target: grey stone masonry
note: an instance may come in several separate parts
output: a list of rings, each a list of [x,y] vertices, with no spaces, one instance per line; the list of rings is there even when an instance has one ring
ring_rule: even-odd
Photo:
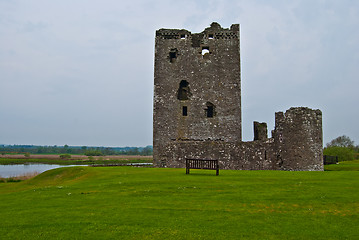
[[[301,107],[297,108],[291,108],[284,113],[279,111],[275,115],[275,129],[273,132],[273,136],[276,147],[277,157],[277,163],[280,169],[285,170],[323,170],[322,118],[322,112],[319,110],[313,110],[308,108]]]
[[[229,29],[223,28],[216,22],[199,34],[182,29],[161,29],[156,31],[155,48],[154,99],[153,131],[154,165],[158,167],[185,167],[185,158],[195,158],[218,159],[222,169],[267,169],[290,170],[324,170],[320,164],[322,153],[322,142],[321,111],[304,108],[292,108],[285,113],[276,113],[276,125],[271,138],[267,137],[267,123],[254,122],[254,141],[248,142],[242,142],[241,104],[240,34],[239,24],[233,24]]]

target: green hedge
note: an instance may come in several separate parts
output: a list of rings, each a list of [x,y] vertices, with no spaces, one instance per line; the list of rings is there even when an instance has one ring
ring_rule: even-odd
[[[333,147],[328,147],[324,148],[323,154],[326,155],[334,156],[338,156],[338,161],[353,161],[356,155],[355,151],[352,149],[347,147],[331,146]]]

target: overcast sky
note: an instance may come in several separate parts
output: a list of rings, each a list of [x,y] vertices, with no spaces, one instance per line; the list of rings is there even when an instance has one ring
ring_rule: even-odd
[[[240,23],[241,34],[242,100],[243,140],[253,140],[253,121],[267,122],[269,133],[274,127],[274,112],[286,110],[293,106],[303,106],[322,110],[324,143],[344,134],[359,144],[359,38],[359,1],[355,0],[290,0],[233,0],[207,1],[169,0],[165,1],[137,0],[127,1],[103,0],[0,0],[0,144],[68,145],[89,146],[144,146],[152,144],[152,124],[154,44],[155,30],[162,28],[173,28],[186,29],[194,33],[203,31],[214,20],[227,29],[233,23]]]

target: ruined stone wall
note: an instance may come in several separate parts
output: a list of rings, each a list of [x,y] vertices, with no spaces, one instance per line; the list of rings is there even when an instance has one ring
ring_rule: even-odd
[[[257,141],[233,143],[220,141],[174,141],[165,147],[166,156],[162,159],[168,159],[163,161],[161,167],[185,168],[185,158],[214,159],[218,159],[220,169],[251,170],[277,170],[278,168],[275,162],[276,156],[273,139],[268,139],[265,141]]]
[[[191,140],[198,141],[206,140],[232,142],[241,141],[241,105],[240,70],[239,31],[239,25],[232,25],[230,29],[225,29],[216,23],[212,23],[211,27],[207,28],[202,32],[193,34],[187,30],[169,29],[161,29],[156,32],[154,88],[154,133],[153,137],[154,153],[154,160],[155,166],[165,154],[162,150],[171,141]]]
[[[323,171],[322,150],[322,115],[320,110],[314,110],[307,108],[301,107],[299,108],[292,108],[284,112],[277,112],[275,115],[275,128],[272,133],[273,138],[266,138],[267,128],[265,123],[254,122],[254,136],[258,135],[254,141],[244,142],[240,141],[232,142],[205,140],[173,140],[167,143],[162,149],[161,161],[156,165],[160,167],[185,168],[185,158],[212,159],[219,159],[220,169],[253,170],[270,170],[319,171]]]
[[[322,125],[322,114],[320,110],[314,110],[303,107],[291,108],[284,113],[279,111],[275,115],[275,130],[273,131],[273,135],[276,147],[277,155],[277,165],[283,170],[306,170],[308,171],[323,170],[323,160]]]
[[[185,158],[212,159],[219,159],[220,169],[265,170],[323,170],[322,155],[322,116],[321,111],[302,107],[289,109],[285,113],[279,112],[275,114],[275,128],[272,133],[272,138],[267,137],[267,123],[254,122],[254,141],[242,142],[241,135],[241,94],[239,32],[239,24],[233,24],[230,29],[224,29],[217,23],[212,23],[210,27],[199,33],[192,33],[186,30],[172,29],[161,29],[156,32],[154,87],[153,144],[154,150],[154,165],[158,167],[185,167]]]

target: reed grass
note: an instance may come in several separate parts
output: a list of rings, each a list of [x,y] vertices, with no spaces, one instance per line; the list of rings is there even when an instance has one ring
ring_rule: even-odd
[[[41,173],[37,172],[31,172],[29,173],[23,174],[15,176],[13,176],[6,178],[1,178],[0,176],[0,184],[1,182],[3,183],[14,182],[18,182],[26,180],[33,178]]]

